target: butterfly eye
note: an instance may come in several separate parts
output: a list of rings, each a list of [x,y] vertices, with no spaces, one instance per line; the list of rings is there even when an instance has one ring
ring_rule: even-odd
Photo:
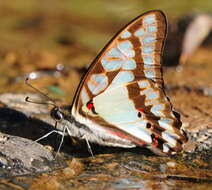
[[[51,110],[51,115],[54,120],[59,121],[64,118],[63,117],[63,116],[61,112],[58,108],[53,108],[52,112]]]

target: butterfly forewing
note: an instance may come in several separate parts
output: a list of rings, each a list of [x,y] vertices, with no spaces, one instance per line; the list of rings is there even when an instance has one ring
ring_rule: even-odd
[[[72,115],[80,122],[88,126],[90,121],[94,122],[97,126],[105,128],[108,132],[129,140],[136,144],[141,145],[145,144],[155,151],[160,153],[168,153],[180,151],[185,138],[182,132],[180,131],[181,123],[179,118],[172,109],[172,106],[163,89],[163,82],[161,66],[161,56],[166,35],[167,25],[165,15],[160,11],[149,11],[135,19],[121,30],[106,46],[92,64],[88,72],[82,81],[79,87],[75,97],[72,109]]]

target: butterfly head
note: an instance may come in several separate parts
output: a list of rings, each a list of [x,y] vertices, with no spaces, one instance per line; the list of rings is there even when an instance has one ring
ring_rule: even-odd
[[[70,106],[64,106],[58,107],[60,106],[55,106],[55,108],[54,106],[50,112],[51,117],[57,122],[61,122],[65,119],[66,119],[71,116],[70,111],[71,110]]]
[[[62,110],[58,107],[54,107],[51,111],[50,114],[53,119],[58,122],[62,120],[64,118]]]

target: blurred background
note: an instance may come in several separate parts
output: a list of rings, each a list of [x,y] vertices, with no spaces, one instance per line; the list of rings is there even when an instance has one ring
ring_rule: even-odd
[[[76,0],[29,0],[25,1],[21,0],[15,0],[13,1],[0,1],[0,87],[0,92],[13,91],[18,92],[29,91],[30,89],[24,85],[24,78],[29,75],[31,79],[37,79],[32,82],[38,87],[43,89],[54,96],[71,101],[73,95],[83,73],[98,53],[117,31],[135,17],[151,9],[160,9],[166,13],[169,21],[169,32],[165,52],[164,61],[164,65],[179,65],[180,57],[182,53],[182,45],[186,30],[191,22],[200,14],[205,14],[209,15],[212,11],[212,4],[211,0],[195,0],[191,1],[175,0],[159,0],[155,1],[151,0],[94,0],[90,1]],[[176,81],[179,77],[180,84],[194,84],[202,85],[205,81],[209,83],[211,79],[207,76],[203,75],[204,81],[199,80],[194,82],[193,78],[181,80],[185,73],[183,73],[177,78],[167,77],[168,82]],[[207,32],[196,44],[190,44],[189,39],[189,47],[186,47],[186,51],[195,51],[206,38],[210,43],[210,34],[211,28],[206,24]],[[204,56],[201,51],[197,58],[209,60],[209,50],[204,51]],[[182,63],[187,62],[187,57],[183,56]],[[190,35],[191,40],[198,37]],[[189,67],[193,64],[188,63]],[[174,74],[169,72],[171,76]]]

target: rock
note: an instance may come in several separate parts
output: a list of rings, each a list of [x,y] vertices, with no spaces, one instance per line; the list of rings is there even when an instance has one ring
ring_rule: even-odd
[[[66,164],[63,162],[59,162],[59,158],[55,160],[52,150],[40,144],[34,141],[54,129],[50,122],[55,123],[52,121],[47,123],[37,118],[40,118],[35,115],[40,113],[44,114],[49,115],[47,107],[45,108],[36,104],[27,104],[24,100],[27,95],[25,94],[13,94],[7,93],[0,95],[1,106],[0,107],[0,171],[0,177],[9,177],[13,176],[30,174],[31,175],[38,173],[50,171],[59,167],[64,167]],[[55,142],[55,139],[49,138],[50,142]],[[54,147],[53,143],[46,143]],[[29,96],[34,97],[33,94]],[[50,115],[48,121],[50,120]]]
[[[45,147],[38,143],[28,139],[15,136],[8,135],[4,135],[5,140],[4,141],[0,140],[0,177],[6,177],[20,175],[30,174],[44,172],[52,170],[52,168],[50,162],[54,161],[54,157],[52,153],[47,149]],[[2,133],[1,136],[3,136]]]

